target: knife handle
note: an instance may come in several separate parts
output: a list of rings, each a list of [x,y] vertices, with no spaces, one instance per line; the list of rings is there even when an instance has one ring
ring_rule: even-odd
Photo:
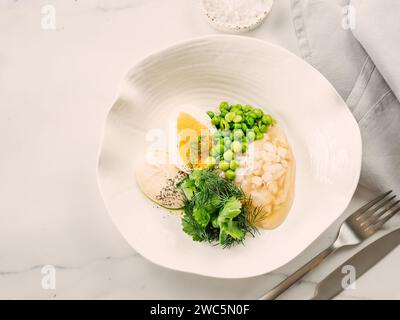
[[[320,264],[324,259],[336,250],[336,247],[332,245],[317,255],[313,258],[307,263],[292,274],[287,278],[281,282],[276,286],[265,294],[258,300],[273,300],[275,299],[289,288],[295,283],[302,278],[310,271]]]

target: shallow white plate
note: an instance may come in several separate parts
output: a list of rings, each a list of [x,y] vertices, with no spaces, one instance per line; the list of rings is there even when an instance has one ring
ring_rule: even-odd
[[[281,48],[263,41],[237,36],[209,36],[181,43],[151,55],[134,66],[125,78],[119,94],[108,116],[98,164],[98,176],[100,188],[106,205],[115,224],[132,247],[152,262],[172,269],[209,276],[225,278],[244,278],[269,272],[285,264],[298,255],[332,223],[346,208],[355,190],[359,178],[361,163],[361,139],[357,124],[344,102],[324,77],[301,59]],[[134,178],[135,159],[145,150],[147,130],[162,126],[172,109],[189,104],[208,110],[224,100],[234,103],[247,103],[261,107],[272,114],[286,131],[297,161],[296,193],[293,207],[285,223],[274,231],[263,231],[256,237],[247,239],[244,246],[238,246],[228,250],[193,241],[182,231],[179,217],[157,207],[140,192]]]

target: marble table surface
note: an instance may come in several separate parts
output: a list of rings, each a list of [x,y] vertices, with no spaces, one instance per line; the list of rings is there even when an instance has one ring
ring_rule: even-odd
[[[98,190],[96,178],[96,161],[103,124],[122,77],[134,62],[153,51],[192,37],[216,33],[201,14],[197,0],[83,0],[67,1],[41,0],[33,1],[1,0],[0,5],[0,195],[0,299],[192,299],[255,299],[331,241],[335,230],[335,225],[326,231],[302,254],[287,265],[270,274],[242,280],[220,280],[172,271],[152,264],[135,252],[121,236],[106,212]],[[400,267],[400,249],[397,249],[356,282],[356,289],[344,291],[337,299],[363,299],[400,298],[398,271]],[[298,48],[290,17],[290,0],[277,0],[270,15],[260,28],[246,35],[270,41],[298,54]],[[335,256],[282,296],[282,299],[309,299],[317,282],[354,251],[346,251]],[[348,213],[374,195],[360,188],[349,207]],[[56,282],[46,286],[47,265],[53,266]]]

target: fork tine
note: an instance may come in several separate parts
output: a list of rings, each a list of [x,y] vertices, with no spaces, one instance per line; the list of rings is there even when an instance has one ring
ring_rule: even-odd
[[[368,203],[353,213],[349,218],[358,220],[360,216],[361,215],[367,211],[369,209],[378,203],[391,193],[393,192],[391,191],[389,191],[379,196]]]
[[[371,210],[372,212],[361,224],[361,225],[368,224],[374,224],[379,218],[383,216],[399,203],[400,203],[400,200],[393,202],[391,201],[395,198],[392,197],[386,201],[381,205],[379,206],[380,208],[379,209]]]
[[[388,204],[397,197],[396,196],[396,195],[393,196],[385,200],[380,202],[376,207],[371,208],[364,213],[360,214],[356,219],[359,220],[363,220],[361,223],[361,225],[365,223],[369,220],[371,220],[369,222],[373,221],[375,216],[377,216],[377,214],[379,218],[381,212],[385,212],[388,210],[387,205]],[[383,210],[379,210],[382,208],[383,208]]]
[[[375,227],[377,227],[379,229],[388,221],[400,211],[400,206],[394,210],[384,217],[376,222]]]

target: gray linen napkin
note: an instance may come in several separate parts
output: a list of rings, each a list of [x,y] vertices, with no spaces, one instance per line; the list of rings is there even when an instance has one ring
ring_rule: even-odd
[[[292,0],[293,23],[298,39],[301,55],[331,82],[349,106],[359,124],[363,141],[363,165],[360,183],[371,190],[378,191],[393,190],[400,196],[400,104],[398,98],[400,98],[400,0]]]

